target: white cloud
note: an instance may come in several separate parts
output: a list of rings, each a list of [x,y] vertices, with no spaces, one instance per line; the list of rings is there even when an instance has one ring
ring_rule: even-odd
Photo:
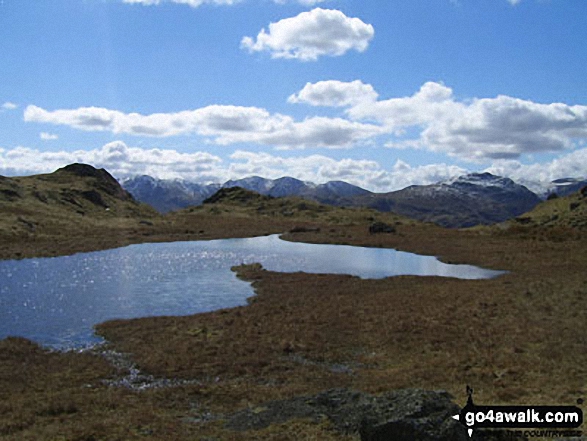
[[[478,161],[502,159],[515,159],[523,154],[543,152],[560,152],[572,148],[578,140],[587,139],[587,106],[558,103],[542,104],[506,96],[470,100],[460,102],[455,100],[451,89],[439,83],[427,82],[413,96],[370,102],[362,102],[347,109],[348,116],[356,120],[375,120],[382,124],[388,132],[402,135],[408,127],[417,127],[422,131],[418,140],[407,140],[409,146],[418,145],[429,150],[446,153],[470,161]],[[388,145],[402,145],[406,140],[401,140]]]
[[[360,102],[348,110],[349,116],[354,119],[374,119],[385,125],[391,131],[399,130],[411,126],[423,126],[456,111],[459,106],[453,101],[451,89],[439,83],[427,82],[413,96],[382,100],[375,102]]]
[[[532,190],[539,192],[543,190],[547,184],[556,179],[565,178],[579,178],[583,179],[587,178],[587,148],[581,148],[553,160],[544,164],[532,163],[534,164],[524,164],[515,160],[504,160],[496,161],[489,167],[485,171],[498,175],[510,177],[512,179],[525,185]]]
[[[41,132],[40,135],[40,139],[43,140],[56,140],[58,139],[58,135],[49,133],[47,132]]]
[[[141,174],[146,174],[163,178],[176,178],[183,177],[195,180],[206,181],[220,181],[225,176],[216,176],[216,172],[221,170],[222,159],[206,152],[181,153],[174,150],[146,149],[135,147],[129,147],[121,141],[114,141],[94,150],[60,151],[49,152],[23,147],[19,147],[9,150],[0,151],[0,174],[9,175],[31,174],[52,172],[56,169],[75,162],[87,163],[99,168],[105,168],[114,175],[120,177]]]
[[[93,107],[67,110],[48,111],[36,106],[30,105],[24,111],[24,121],[62,125],[88,131],[109,131],[117,134],[121,133],[142,136],[166,137],[180,135],[196,134],[209,137],[216,143],[222,145],[249,142],[286,148],[306,148],[310,147],[347,148],[359,141],[382,134],[379,126],[338,118],[312,117],[298,123],[290,117],[278,114],[272,115],[264,109],[252,107],[222,106],[215,105],[193,110],[167,114],[142,115],[135,113],[126,114],[119,111]]]
[[[311,11],[301,13],[295,17],[284,19],[269,25],[269,33],[264,28],[260,31],[255,41],[252,37],[244,37],[241,42],[241,47],[253,52],[269,51],[273,58],[297,59],[303,61],[315,61],[321,56],[340,56],[352,49],[362,52],[366,50],[374,34],[373,26],[365,23],[357,18],[350,18],[340,11],[317,8]]]
[[[220,182],[256,175],[271,178],[290,176],[306,181],[321,183],[333,180],[342,180],[373,191],[387,192],[404,188],[410,185],[424,185],[436,183],[468,173],[466,169],[453,165],[442,163],[413,166],[399,159],[390,169],[383,168],[377,161],[362,159],[358,160],[349,158],[337,160],[323,155],[284,157],[263,152],[235,151],[226,162],[219,157],[206,152],[183,153],[170,149],[129,147],[124,142],[116,141],[97,149],[72,151],[44,151],[23,147],[0,149],[0,175],[19,175],[51,172],[68,164],[76,162],[88,163],[100,168],[105,168],[118,178],[144,174],[167,179],[179,178],[197,182]],[[542,190],[546,183],[561,177],[587,178],[587,148],[582,148],[544,164],[523,164],[517,161],[505,160],[496,161],[484,171],[511,178],[536,191]]]
[[[520,0],[507,0],[510,4],[514,6],[520,3],[522,1]]]
[[[313,83],[307,83],[303,89],[296,94],[291,95],[287,100],[291,103],[305,103],[314,106],[345,107],[357,105],[364,102],[371,103],[375,102],[378,96],[373,87],[358,80],[351,82],[345,82],[330,80]]]
[[[360,81],[344,82],[332,80],[306,84],[302,90],[290,96],[288,101],[292,103],[305,103],[316,106],[342,107],[345,117],[328,117],[310,116],[300,121],[283,114],[272,114],[263,108],[216,105],[173,113],[158,113],[144,115],[94,107],[49,111],[33,105],[25,107],[24,121],[68,126],[87,131],[107,131],[117,134],[154,137],[166,137],[182,135],[195,135],[202,136],[219,145],[246,143],[270,146],[282,149],[327,148],[349,148],[371,144],[382,135],[390,136],[383,145],[390,148],[416,148],[447,154],[471,162],[484,162],[502,159],[516,159],[525,154],[569,151],[587,139],[587,106],[558,103],[544,104],[506,96],[457,101],[450,88],[440,83],[427,82],[411,96],[379,100],[373,87]]]
[[[187,5],[193,8],[197,8],[203,4],[224,5],[232,5],[240,2],[242,0],[123,0],[123,3],[132,4],[140,4],[146,6],[157,5],[164,3],[169,3],[182,4]]]
[[[505,96],[499,96],[491,99],[477,99],[469,104],[461,104],[457,107],[453,106],[454,112],[448,112],[438,119],[431,122],[422,134],[422,141],[433,149],[471,160],[502,159],[514,159],[525,153],[550,152],[559,152],[572,148],[575,140],[587,138],[587,106],[571,106],[559,103],[541,104]]]
[[[377,176],[385,172],[377,162],[368,160],[359,160],[347,159],[337,160],[321,155],[313,155],[302,157],[294,157],[286,158],[265,153],[238,151],[230,156],[233,161],[230,165],[228,171],[229,175],[242,177],[257,175],[273,179],[285,176],[289,176],[306,181],[321,183],[333,180],[341,180],[361,186],[367,185],[371,179],[375,181]]]
[[[18,106],[18,105],[14,103],[10,102],[6,102],[2,104],[1,108],[4,110],[13,110],[19,107]]]
[[[337,160],[321,155],[314,155],[303,157],[284,158],[266,153],[258,153],[239,151],[233,154],[231,158],[234,162],[230,165],[228,174],[232,176],[246,176],[257,175],[270,178],[278,178],[284,176],[290,176],[303,180],[318,183],[323,183],[334,180],[341,180],[364,188],[372,191],[387,192],[404,188],[410,185],[425,185],[452,178],[463,174],[467,171],[457,166],[442,164],[433,164],[422,166],[412,167],[399,159],[391,170],[384,169],[378,162],[370,160],[343,159]]]
[[[288,158],[261,152],[237,151],[230,156],[229,161],[225,162],[220,158],[205,152],[183,153],[168,149],[130,147],[120,141],[114,141],[94,150],[60,151],[49,152],[23,147],[17,147],[10,150],[0,149],[0,175],[19,175],[51,172],[68,164],[76,162],[87,163],[99,168],[105,168],[115,176],[120,178],[145,174],[160,178],[170,179],[179,178],[197,182],[221,182],[256,175],[271,178],[290,176],[303,180],[318,183],[323,183],[333,180],[342,180],[371,190],[384,192],[399,189],[411,184],[427,184],[455,176],[465,171],[457,167],[438,164],[416,167],[412,167],[399,160],[392,170],[385,170],[378,162],[370,160],[343,159],[338,160],[322,155],[301,156]]]

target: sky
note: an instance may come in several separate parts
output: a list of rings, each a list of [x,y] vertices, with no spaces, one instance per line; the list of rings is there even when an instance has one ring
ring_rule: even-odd
[[[380,193],[416,184],[430,184],[471,172],[488,172],[509,177],[535,188],[556,178],[587,176],[587,0],[237,0],[0,0],[0,175],[13,176],[51,172],[72,162],[82,162],[106,169],[119,179],[145,174],[160,178],[210,183],[256,175],[271,178],[290,176],[317,183],[340,179]]]

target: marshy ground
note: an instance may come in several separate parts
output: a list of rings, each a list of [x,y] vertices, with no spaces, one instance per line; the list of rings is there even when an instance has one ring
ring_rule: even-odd
[[[551,227],[533,220],[496,227],[456,231],[362,210],[355,211],[259,200],[256,204],[207,206],[138,224],[114,226],[100,225],[90,234],[85,230],[66,235],[26,236],[2,242],[2,258],[63,254],[139,242],[240,237],[288,231],[303,231],[284,235],[287,240],[395,248],[440,257],[444,262],[472,264],[509,272],[491,280],[462,280],[434,277],[401,276],[378,280],[363,280],[352,276],[269,272],[254,264],[235,268],[239,277],[252,282],[257,294],[247,306],[184,317],[154,317],[103,323],[96,330],[109,341],[106,346],[90,352],[50,352],[22,338],[0,340],[0,440],[224,439],[358,439],[357,435],[339,433],[330,422],[296,418],[261,429],[240,431],[224,425],[230,414],[245,409],[261,413],[268,401],[286,399],[341,387],[372,393],[401,388],[445,389],[464,405],[466,384],[473,386],[477,404],[573,404],[587,395],[587,245],[584,229],[560,223],[561,213]],[[111,385],[127,373],[99,353],[111,349],[124,354],[145,375],[174,381],[169,387],[131,388]],[[369,234],[367,228],[376,219],[395,225],[395,234]]]

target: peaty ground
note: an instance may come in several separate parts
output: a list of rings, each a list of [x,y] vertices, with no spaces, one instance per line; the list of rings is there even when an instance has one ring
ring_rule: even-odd
[[[262,413],[268,401],[288,399],[340,387],[373,393],[408,387],[448,390],[462,406],[465,402],[465,385],[473,386],[477,404],[573,404],[587,394],[587,246],[583,231],[566,227],[492,228],[457,231],[395,219],[395,234],[368,234],[372,214],[343,212],[336,221],[333,213],[318,213],[309,217],[289,210],[287,216],[252,214],[234,209],[224,211],[207,207],[139,227],[134,238],[123,234],[109,238],[88,236],[84,248],[103,248],[131,242],[244,236],[285,231],[302,224],[307,231],[285,235],[288,240],[396,248],[441,257],[444,262],[468,263],[509,272],[495,279],[471,281],[434,277],[401,276],[378,280],[363,280],[352,276],[274,273],[252,264],[234,269],[240,277],[251,282],[257,293],[248,306],[185,317],[156,317],[103,323],[96,330],[109,341],[106,347],[83,353],[50,352],[23,339],[0,340],[0,439],[14,440],[219,439],[358,439],[358,435],[338,433],[327,419],[294,418],[257,430],[242,430],[224,425],[232,413],[245,409]],[[15,243],[5,243],[6,256],[19,251],[23,257],[45,249],[24,240],[21,252]],[[57,254],[76,251],[74,237],[51,244]],[[132,362],[144,379],[134,384],[123,381]],[[128,363],[112,364],[103,354],[110,349],[124,354]]]

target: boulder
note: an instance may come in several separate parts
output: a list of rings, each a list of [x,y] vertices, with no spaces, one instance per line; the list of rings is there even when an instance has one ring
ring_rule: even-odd
[[[395,227],[386,223],[377,221],[377,222],[372,223],[369,228],[369,233],[371,234],[386,233],[395,233],[396,231]]]
[[[359,434],[361,441],[466,441],[470,439],[464,426],[451,417],[461,410],[453,401],[447,392],[412,389],[396,390],[380,395],[375,395],[344,389],[332,389],[313,396],[304,396],[264,403],[257,407],[243,410],[226,417],[226,427],[235,431],[258,430],[274,424],[280,424],[292,419],[309,419],[318,423],[326,417],[336,430],[345,434]],[[490,440],[495,441],[509,439],[504,431],[475,430],[472,440]]]

